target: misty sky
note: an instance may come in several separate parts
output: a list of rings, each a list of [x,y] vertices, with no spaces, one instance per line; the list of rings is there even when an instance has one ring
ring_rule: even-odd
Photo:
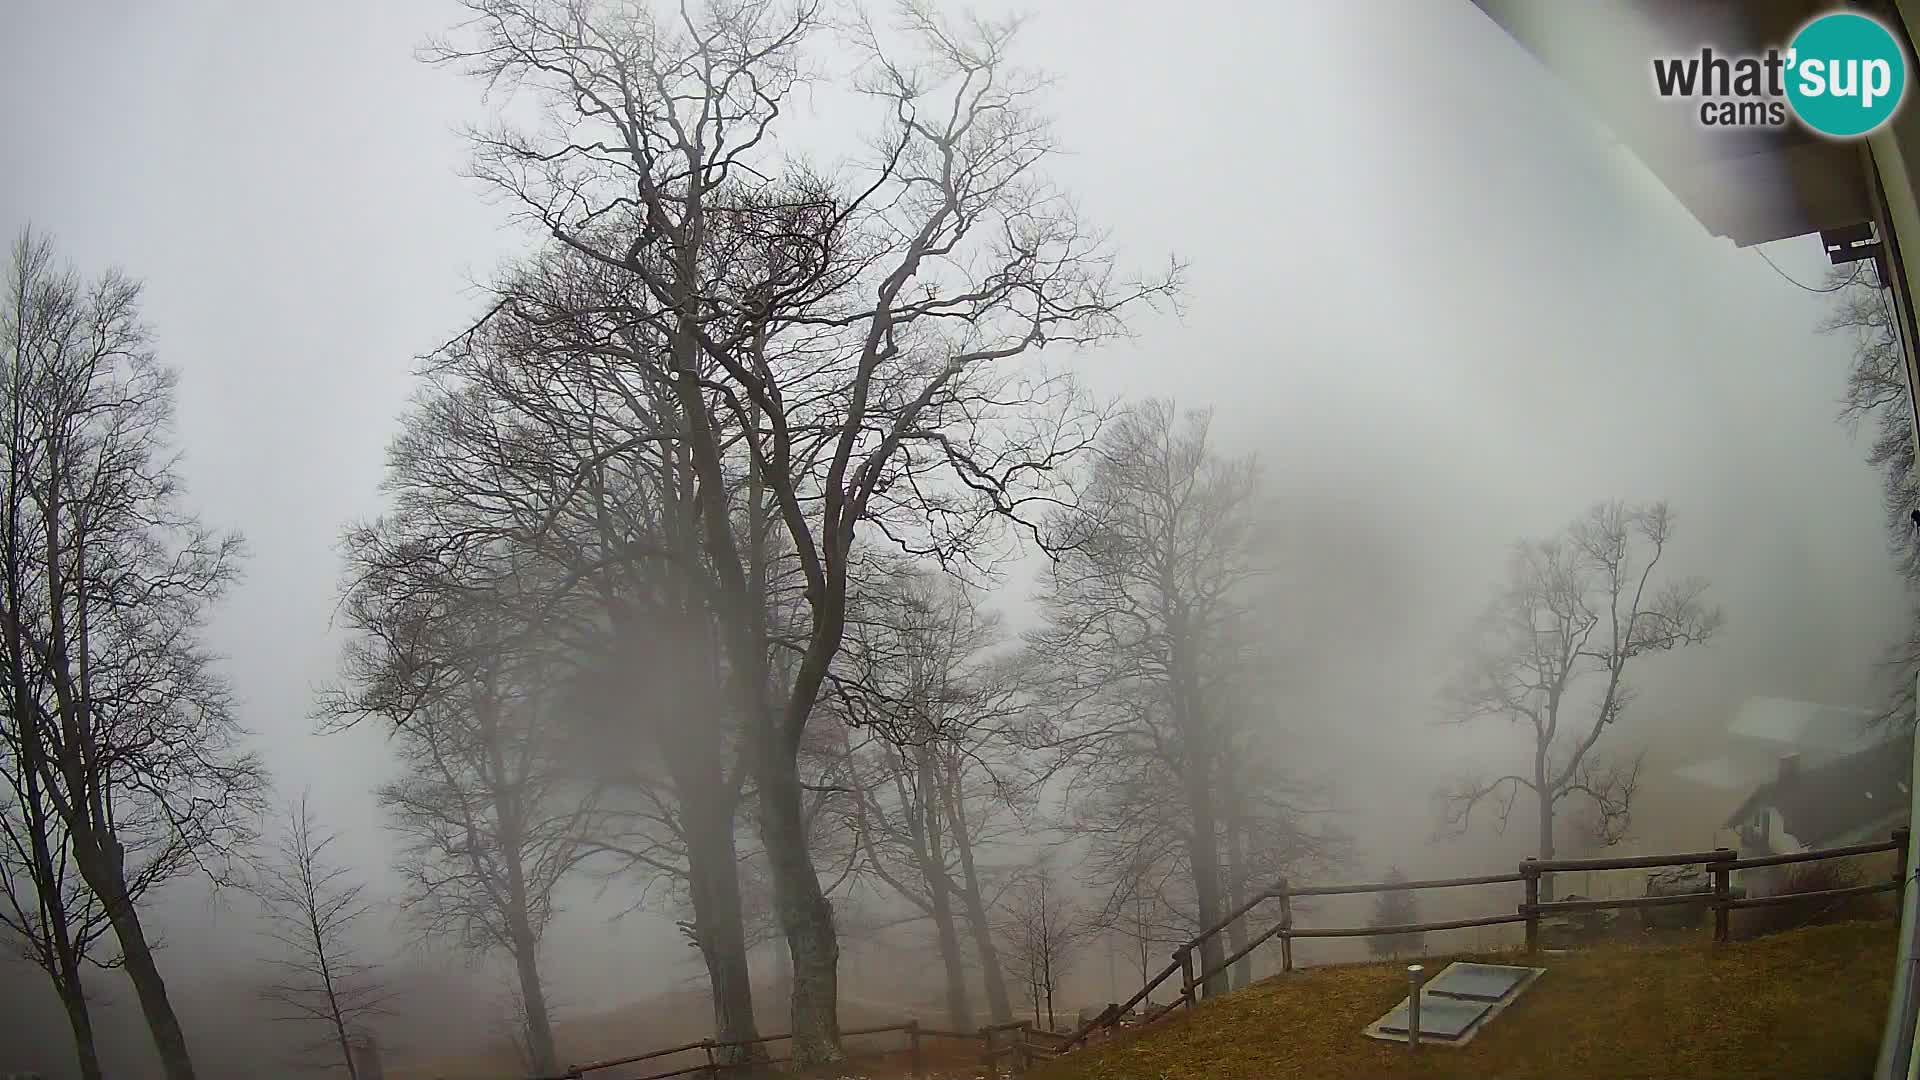
[[[1315,708],[1383,757],[1355,783],[1421,791],[1420,761],[1464,750],[1426,725],[1448,638],[1484,597],[1511,539],[1552,530],[1599,497],[1671,498],[1682,517],[1676,566],[1713,577],[1730,629],[1686,685],[1647,703],[1641,733],[1723,723],[1725,702],[1752,693],[1867,701],[1870,669],[1905,608],[1886,554],[1876,477],[1835,417],[1848,343],[1815,336],[1825,301],[1786,282],[1756,254],[1709,236],[1623,153],[1597,136],[1539,67],[1467,2],[1166,4],[1048,0],[1028,28],[1023,58],[1060,76],[1053,107],[1068,155],[1054,169],[1133,259],[1152,264],[1173,250],[1193,264],[1184,316],[1143,318],[1137,342],[1080,356],[1074,363],[1101,392],[1217,406],[1219,431],[1238,449],[1257,450],[1340,562],[1299,603],[1329,627]],[[414,47],[459,17],[449,2],[342,0],[330,3],[11,4],[0,27],[0,93],[8,167],[0,172],[0,225],[45,227],[89,274],[116,263],[143,280],[162,358],[182,369],[180,431],[191,498],[210,522],[243,530],[252,546],[245,582],[219,611],[211,634],[284,793],[312,785],[318,805],[370,869],[388,858],[369,789],[384,776],[379,732],[313,736],[310,709],[335,665],[336,539],[346,521],[378,512],[382,456],[410,389],[412,363],[479,310],[471,283],[528,242],[461,172],[466,152],[457,127],[485,115],[477,84],[414,60]],[[682,948],[666,921],[627,924],[618,953],[586,917],[554,939],[562,988],[612,985],[620,957]],[[1817,284],[1825,270],[1817,242],[1805,237],[1766,249],[1788,275]],[[1411,821],[1396,840],[1378,832],[1420,805],[1405,797],[1361,816],[1379,847],[1405,843],[1429,824]],[[1003,603],[1018,614],[1029,581],[1015,574]],[[835,113],[807,119],[828,129],[867,121]]]

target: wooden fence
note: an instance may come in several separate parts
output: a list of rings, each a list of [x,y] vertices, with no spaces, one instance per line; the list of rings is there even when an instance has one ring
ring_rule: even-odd
[[[1764,906],[1843,898],[1901,890],[1907,880],[1908,829],[1901,828],[1888,841],[1742,859],[1731,849],[1623,858],[1524,860],[1515,873],[1417,881],[1295,887],[1283,878],[1174,951],[1171,962],[1124,1003],[1111,1005],[1081,1026],[1059,1047],[1059,1053],[1081,1044],[1098,1031],[1112,1027],[1176,974],[1180,977],[1179,1004],[1191,1009],[1198,1003],[1209,980],[1227,973],[1233,965],[1270,940],[1279,938],[1283,971],[1294,970],[1292,942],[1297,939],[1382,936],[1525,923],[1527,951],[1538,950],[1542,917],[1565,913],[1699,904],[1714,911],[1714,941],[1727,942],[1731,911]],[[1294,925],[1293,901],[1298,898],[1510,884],[1523,883],[1526,897],[1516,911],[1475,918],[1357,927],[1309,928]],[[1897,852],[1897,867],[1890,880],[1849,887],[1745,898],[1734,897],[1730,877],[1735,871],[1884,853]],[[1541,875],[1561,872],[1690,866],[1706,867],[1711,883],[1707,891],[1610,899],[1540,901]],[[1202,945],[1269,900],[1278,903],[1278,919],[1210,969],[1196,971],[1194,959]]]
[[[940,1039],[981,1043],[978,1062],[992,1074],[1004,1059],[1020,1072],[1037,1060],[1064,1052],[1067,1036],[1035,1027],[1032,1021],[1017,1021],[983,1026],[970,1033],[921,1026],[918,1020],[841,1031],[842,1038],[903,1033],[910,1075],[921,1078],[927,1071],[924,1040]],[[716,1080],[731,1071],[761,1069],[790,1062],[790,1057],[766,1057],[751,1061],[727,1062],[718,1059],[718,1050],[763,1045],[791,1039],[790,1032],[737,1041],[702,1040],[638,1054],[571,1065],[564,1073],[534,1080],[596,1080],[592,1074],[696,1051],[704,1052],[704,1060],[620,1080],[658,1080],[698,1074]],[[900,1050],[882,1050],[848,1054],[852,1061],[892,1055]]]
[[[1177,949],[1171,962],[1125,1003],[1111,1004],[1069,1036],[1047,1031],[1026,1020],[989,1025],[968,1033],[925,1027],[915,1021],[842,1031],[846,1038],[903,1033],[912,1076],[926,1075],[923,1039],[979,1041],[979,1063],[993,1074],[1004,1059],[1018,1072],[1040,1059],[1065,1053],[1099,1031],[1115,1025],[1177,973],[1180,977],[1180,1004],[1190,1009],[1203,998],[1205,985],[1270,940],[1279,939],[1283,971],[1293,971],[1293,941],[1300,939],[1385,936],[1525,923],[1527,951],[1538,950],[1542,917],[1563,913],[1699,904],[1714,911],[1714,941],[1728,941],[1730,912],[1770,905],[1845,898],[1901,890],[1908,877],[1906,828],[1882,842],[1742,859],[1732,849],[1624,858],[1524,860],[1515,873],[1414,881],[1294,887],[1283,878]],[[1516,911],[1475,918],[1357,927],[1302,927],[1294,924],[1293,900],[1301,898],[1480,886],[1523,883],[1526,897]],[[1889,880],[1856,886],[1746,898],[1733,896],[1730,876],[1737,871],[1883,853],[1897,852],[1897,868]],[[1540,901],[1540,882],[1543,874],[1596,870],[1647,869],[1690,865],[1706,867],[1712,884],[1707,891],[1623,898]],[[717,1080],[729,1071],[785,1064],[790,1058],[771,1057],[736,1063],[720,1061],[716,1051],[791,1040],[790,1033],[739,1041],[703,1040],[640,1054],[573,1065],[560,1075],[535,1080],[598,1080],[590,1074],[699,1051],[705,1060],[621,1080],[660,1080],[697,1074]],[[1195,971],[1194,957],[1202,945],[1269,900],[1278,903],[1275,923],[1210,969]],[[890,1049],[849,1055],[855,1060],[900,1053]]]

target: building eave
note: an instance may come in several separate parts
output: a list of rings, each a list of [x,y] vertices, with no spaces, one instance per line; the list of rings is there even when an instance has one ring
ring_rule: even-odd
[[[1704,45],[1735,55],[1783,45],[1806,19],[1833,6],[1830,0],[1771,0],[1763,5],[1732,0],[1698,0],[1685,4],[1647,0],[1601,0],[1548,4],[1532,0],[1472,0],[1477,7],[1556,76],[1584,106],[1589,116],[1621,142],[1711,234],[1748,246],[1810,233],[1847,229],[1875,219],[1869,166],[1860,144],[1822,139],[1794,123],[1778,128],[1711,129],[1700,125],[1696,106],[1660,98],[1653,90],[1652,57],[1695,54]]]

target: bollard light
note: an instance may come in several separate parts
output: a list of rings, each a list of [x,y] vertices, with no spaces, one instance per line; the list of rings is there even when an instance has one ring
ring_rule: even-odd
[[[1424,966],[1417,964],[1407,966],[1407,973],[1409,989],[1408,1008],[1408,1044],[1410,1052],[1417,1050],[1420,1036],[1420,1014],[1421,990],[1424,980]]]

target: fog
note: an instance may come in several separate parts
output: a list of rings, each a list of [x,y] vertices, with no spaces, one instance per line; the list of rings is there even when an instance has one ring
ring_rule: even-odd
[[[1138,317],[1133,339],[1074,354],[1071,365],[1099,395],[1213,408],[1223,448],[1259,455],[1306,566],[1284,600],[1303,622],[1309,655],[1277,718],[1297,735],[1292,766],[1331,783],[1356,852],[1349,879],[1498,870],[1527,851],[1524,834],[1433,841],[1432,791],[1467,761],[1514,747],[1499,725],[1468,732],[1436,725],[1435,690],[1457,663],[1457,637],[1489,598],[1514,539],[1550,534],[1598,499],[1671,499],[1679,524],[1671,565],[1709,578],[1728,626],[1708,647],[1652,657],[1632,676],[1641,696],[1616,740],[1649,749],[1649,779],[1710,753],[1739,702],[1760,695],[1870,708],[1881,700],[1880,661],[1908,618],[1864,441],[1836,421],[1852,342],[1815,332],[1832,299],[1810,291],[1827,269],[1812,237],[1744,251],[1709,235],[1527,55],[1468,3],[1162,5],[1063,0],[1033,7],[1020,57],[1058,76],[1046,104],[1069,151],[1051,171],[1114,236],[1124,260],[1152,263],[1175,251],[1191,265],[1182,310]],[[370,792],[394,772],[382,728],[317,733],[316,698],[338,675],[341,528],[380,512],[385,455],[425,354],[478,314],[480,281],[532,241],[472,179],[461,126],[486,116],[477,84],[414,58],[415,47],[461,18],[450,3],[13,6],[0,36],[8,168],[0,172],[0,220],[51,230],[65,256],[90,272],[119,265],[142,280],[161,359],[182,369],[177,425],[190,501],[209,522],[246,534],[245,580],[216,610],[209,634],[282,801],[307,789],[349,863],[383,896],[395,895],[394,842]],[[541,950],[556,1014],[565,1022],[704,984],[667,905],[639,901],[636,885],[572,882]],[[261,1075],[272,1037],[222,1020],[251,1010],[262,946],[250,899],[184,882],[150,900],[169,986],[177,989],[205,1075]],[[503,1031],[508,968],[422,947],[383,910],[375,947],[417,980],[409,1015],[442,1018],[392,1038],[404,1050],[447,1054]],[[1,968],[0,1066],[73,1076],[62,1013],[37,970]],[[99,979],[109,1076],[157,1076],[131,991],[112,975]],[[852,942],[841,967],[843,997],[937,996],[937,981],[892,988],[893,966]],[[1002,572],[989,601],[1019,630],[1036,623],[1032,550]],[[1138,985],[1101,950],[1080,963],[1075,1005]],[[767,1030],[783,1030],[784,1003],[763,994]],[[924,932],[900,931],[900,947],[927,948]],[[804,122],[831,132],[838,117],[815,111]]]

